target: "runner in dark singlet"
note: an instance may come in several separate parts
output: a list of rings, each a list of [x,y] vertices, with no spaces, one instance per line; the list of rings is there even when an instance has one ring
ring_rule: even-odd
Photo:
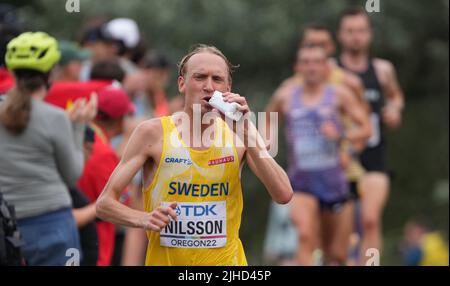
[[[404,104],[404,98],[396,77],[395,68],[389,61],[370,57],[370,47],[373,35],[370,20],[366,12],[361,9],[349,9],[342,14],[339,23],[338,39],[342,48],[342,53],[338,60],[339,65],[359,75],[365,86],[365,98],[371,106],[372,134],[366,147],[361,156],[361,161],[367,172],[361,181],[362,195],[362,214],[363,236],[361,256],[361,262],[365,265],[366,249],[374,248],[380,251],[382,246],[381,237],[381,222],[382,212],[389,193],[389,179],[387,175],[386,158],[386,146],[383,134],[385,127],[396,128],[400,126]]]
[[[363,166],[368,172],[373,171],[386,172],[385,141],[383,134],[384,125],[380,119],[384,102],[382,87],[377,77],[372,59],[370,59],[367,70],[360,72],[354,72],[360,77],[364,84],[365,90],[364,96],[370,106],[371,110],[372,135],[367,143],[367,146],[361,154],[360,159]],[[346,68],[342,63],[341,58],[337,59],[339,66]]]

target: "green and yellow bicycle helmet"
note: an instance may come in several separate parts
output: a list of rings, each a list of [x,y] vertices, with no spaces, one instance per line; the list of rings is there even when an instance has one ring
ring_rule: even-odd
[[[8,43],[5,58],[5,63],[9,70],[13,71],[19,69],[27,69],[34,70],[45,73],[48,73],[59,60],[61,56],[56,39],[43,32],[25,32],[14,38]]]

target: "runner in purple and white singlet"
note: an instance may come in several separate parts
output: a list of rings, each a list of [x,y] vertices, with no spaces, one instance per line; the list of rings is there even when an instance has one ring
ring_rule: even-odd
[[[297,57],[297,65],[302,77],[302,83],[293,91],[292,86],[288,85],[277,90],[267,108],[267,112],[280,112],[286,121],[286,137],[289,149],[288,158],[288,174],[295,194],[290,206],[291,217],[299,232],[299,247],[297,257],[298,265],[314,265],[313,253],[318,247],[323,250],[323,263],[329,265],[342,264],[346,263],[349,238],[352,227],[352,221],[348,219],[348,213],[351,209],[347,203],[349,196],[349,189],[340,160],[339,151],[339,143],[344,139],[354,142],[365,140],[371,135],[369,119],[358,101],[348,89],[341,85],[334,86],[327,84],[327,55],[322,46],[306,46],[300,48]],[[343,132],[341,121],[342,115],[346,115],[353,123],[353,128]]]

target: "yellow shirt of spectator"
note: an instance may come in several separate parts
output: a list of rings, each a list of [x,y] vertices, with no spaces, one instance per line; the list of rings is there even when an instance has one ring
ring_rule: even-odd
[[[449,251],[447,243],[445,242],[440,233],[436,232],[426,234],[421,244],[422,246],[423,256],[420,263],[420,266],[449,266]]]

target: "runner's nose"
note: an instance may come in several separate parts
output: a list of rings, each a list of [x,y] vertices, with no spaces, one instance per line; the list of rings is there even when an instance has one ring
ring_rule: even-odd
[[[214,92],[213,82],[211,78],[208,78],[205,83],[203,89],[205,92],[210,93]]]

